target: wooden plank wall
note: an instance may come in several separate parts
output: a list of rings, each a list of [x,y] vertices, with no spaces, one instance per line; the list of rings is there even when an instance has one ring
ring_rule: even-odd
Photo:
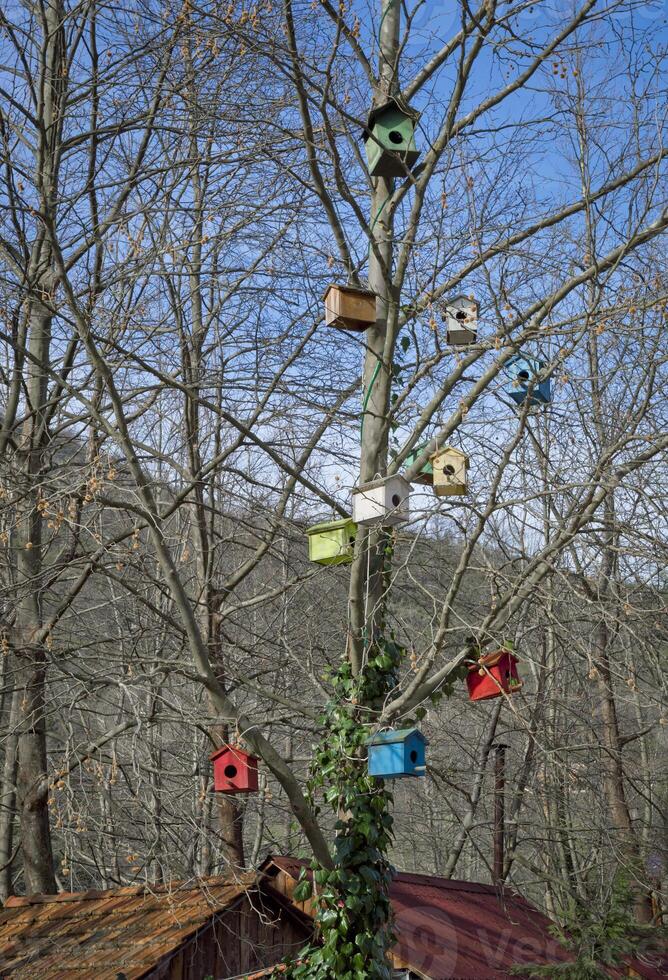
[[[311,933],[308,927],[296,921],[277,903],[268,896],[254,892],[243,897],[235,907],[218,916],[177,952],[159,964],[144,977],[149,980],[228,980],[278,963],[287,955],[297,953]]]

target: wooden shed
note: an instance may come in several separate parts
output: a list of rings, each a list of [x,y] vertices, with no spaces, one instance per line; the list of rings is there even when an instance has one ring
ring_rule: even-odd
[[[104,891],[90,891],[10,898],[0,912],[0,976],[26,980],[140,980],[197,980],[239,977],[280,962],[287,954],[296,954],[312,931],[311,920],[277,891],[262,887],[263,875],[253,874],[235,878],[209,878],[188,883],[145,887],[125,887]]]
[[[204,879],[151,887],[144,886],[10,899],[0,911],[0,977],[21,980],[237,980],[281,974],[273,968],[287,956],[297,954],[313,934],[314,901],[297,902],[292,896],[302,869],[309,873],[308,862],[286,857],[268,857],[257,873],[234,877]],[[513,968],[525,963],[562,965],[573,957],[549,932],[550,922],[534,906],[509,889],[418,874],[397,873],[390,887],[397,941],[391,955],[395,980],[507,980]],[[630,960],[622,969],[603,968],[609,977],[637,977],[654,980],[666,975],[665,957]]]

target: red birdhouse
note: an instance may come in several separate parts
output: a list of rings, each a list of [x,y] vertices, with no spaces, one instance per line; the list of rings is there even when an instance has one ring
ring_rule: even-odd
[[[229,794],[236,794],[256,792],[258,788],[258,759],[236,746],[224,745],[211,754],[210,758],[213,763],[214,785],[214,791]]]
[[[467,676],[468,698],[472,701],[485,699],[513,693],[522,686],[516,667],[518,660],[509,650],[500,649],[480,658],[476,663],[471,665]]]

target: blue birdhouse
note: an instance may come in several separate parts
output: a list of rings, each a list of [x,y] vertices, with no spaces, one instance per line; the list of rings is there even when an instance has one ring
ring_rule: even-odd
[[[524,356],[516,356],[507,362],[505,369],[506,373],[510,379],[510,384],[504,389],[506,394],[519,405],[523,404],[528,395],[530,407],[537,406],[550,403],[552,397],[551,388],[551,382],[549,378],[540,379],[540,375],[545,366],[544,362],[536,359]]]
[[[425,754],[428,741],[418,728],[391,730],[378,733],[368,740],[368,771],[371,776],[385,779],[412,776],[424,776],[426,771]]]

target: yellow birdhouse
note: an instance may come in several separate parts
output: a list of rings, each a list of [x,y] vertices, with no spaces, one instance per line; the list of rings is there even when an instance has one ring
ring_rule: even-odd
[[[326,324],[339,329],[355,331],[364,331],[376,321],[376,294],[371,291],[347,285],[340,285],[332,284],[328,288],[324,296]]]
[[[431,457],[431,461],[433,472],[433,487],[437,496],[458,496],[465,495],[468,489],[467,482],[467,473],[469,465],[469,458],[457,448],[445,447]]]

